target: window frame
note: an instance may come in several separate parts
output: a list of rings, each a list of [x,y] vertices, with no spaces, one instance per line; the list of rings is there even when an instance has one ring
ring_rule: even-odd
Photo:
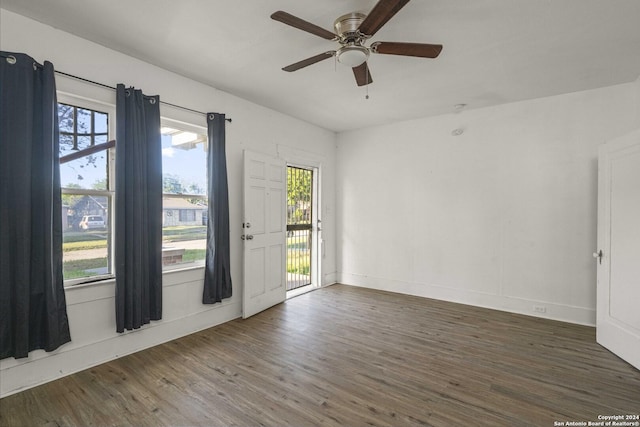
[[[109,235],[107,248],[108,258],[107,264],[110,271],[106,274],[64,280],[64,287],[69,288],[79,285],[96,283],[115,279],[115,230],[114,226],[115,222],[115,151],[116,147],[106,149],[107,153],[107,180],[108,190],[84,189],[66,188],[61,185],[61,195],[81,195],[107,197],[108,203],[107,231]],[[108,125],[107,141],[115,139],[116,129],[116,116],[115,105],[110,103],[98,101],[67,93],[58,91],[57,94],[57,103],[69,105],[84,109],[96,111],[107,114]]]
[[[109,190],[61,188],[61,194],[75,195],[106,196],[109,202],[108,215],[105,219],[108,225],[107,229],[109,234],[108,245],[108,261],[109,273],[105,274],[64,280],[64,287],[68,289],[73,287],[98,284],[115,280],[115,184],[116,154],[117,142],[115,147],[107,149],[108,161],[107,177]],[[63,91],[57,91],[57,103],[106,113],[108,117],[108,130],[107,141],[115,140],[116,128],[116,111],[115,104],[109,99],[100,100],[86,97]],[[195,125],[192,115],[187,115],[186,120],[179,120],[168,117],[162,111],[161,122],[161,127],[168,127],[187,132],[191,132],[207,136],[207,127],[203,125]],[[200,269],[204,268],[205,259],[197,261],[173,264],[163,266],[163,274],[178,271]],[[197,198],[208,199],[208,184],[204,195],[192,194],[179,194],[163,193],[163,198],[192,199]],[[183,114],[176,114],[175,116],[182,118]],[[203,120],[199,114],[198,119]]]

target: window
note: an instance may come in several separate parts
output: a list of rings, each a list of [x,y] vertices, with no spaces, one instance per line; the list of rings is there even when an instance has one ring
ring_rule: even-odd
[[[112,230],[113,172],[115,152],[113,148],[100,148],[109,141],[110,129],[109,111],[111,107],[70,98],[68,102],[58,103],[58,113],[60,133],[59,146],[62,195],[63,249],[63,273],[66,284],[75,284],[98,278],[111,277],[113,273],[112,262]],[[60,100],[68,98],[61,95]]]
[[[59,113],[63,235],[63,273],[66,286],[113,277],[113,206],[115,183],[115,147],[108,143],[115,133],[115,110],[113,106],[59,94],[58,115]],[[207,145],[206,128],[163,119],[162,136],[163,180],[163,265],[164,269],[203,265],[205,260],[208,204],[206,191],[207,187]]]
[[[195,211],[194,209],[181,209],[179,212],[180,222],[192,222],[196,220],[196,216]]]
[[[203,264],[205,257],[207,216],[208,210],[207,193],[207,140],[205,129],[163,119],[162,138],[163,182],[163,265],[165,269]]]

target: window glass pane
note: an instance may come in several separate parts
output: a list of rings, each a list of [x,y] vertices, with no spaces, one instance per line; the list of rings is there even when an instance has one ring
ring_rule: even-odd
[[[80,150],[88,148],[92,145],[91,142],[91,137],[89,136],[77,136],[77,148]]]
[[[60,133],[60,171],[62,191],[63,251],[63,273],[65,281],[100,276],[110,276],[112,272],[110,253],[112,228],[109,223],[112,194],[97,193],[93,190],[109,191],[109,154],[107,150],[101,151],[70,161],[65,161],[64,157],[108,140],[108,114],[76,106],[60,104],[58,106]],[[102,135],[96,135],[94,125],[101,126]]]
[[[163,182],[163,190],[165,194],[163,201],[163,267],[168,268],[196,263],[203,264],[205,257],[207,212],[206,184],[207,180],[206,157],[207,159],[206,135],[183,131],[178,129],[163,127],[161,130],[162,136]]]
[[[61,185],[63,188],[88,189],[106,189],[107,175],[108,159],[107,151],[102,151],[97,153],[64,163],[60,165]]]
[[[96,112],[94,113],[95,117],[95,125],[94,132],[97,134],[102,133],[106,134],[108,131],[108,115],[105,113]]]
[[[109,265],[110,229],[108,221],[109,215],[110,197],[106,196],[72,195],[62,194],[63,208],[63,272],[65,280],[104,275],[110,272]]]
[[[203,262],[205,258],[207,213],[207,199],[203,197],[173,197],[166,195],[163,199],[163,266],[168,267],[186,263]]]
[[[89,134],[93,133],[92,125],[91,120],[91,110],[81,109],[83,108],[77,108],[77,128],[78,134]]]
[[[187,194],[206,195],[206,180],[207,173],[206,166],[206,136],[169,128],[163,128],[162,143],[163,175],[163,192],[170,194]]]
[[[69,105],[62,104],[58,104],[58,108],[59,128],[60,132],[65,132],[74,133],[74,107]]]
[[[75,136],[71,134],[70,135],[61,133],[59,140],[59,148],[60,158],[66,155],[78,151],[74,148],[75,140]]]

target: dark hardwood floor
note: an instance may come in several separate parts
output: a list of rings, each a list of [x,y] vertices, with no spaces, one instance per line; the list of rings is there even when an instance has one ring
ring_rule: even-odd
[[[0,400],[1,426],[69,425],[202,426],[317,426],[389,426],[412,425],[453,426],[553,426],[555,422],[598,421],[598,415],[640,414],[640,372],[595,343],[595,332],[593,328],[392,293],[335,285],[293,299],[247,320],[237,320],[99,366]]]

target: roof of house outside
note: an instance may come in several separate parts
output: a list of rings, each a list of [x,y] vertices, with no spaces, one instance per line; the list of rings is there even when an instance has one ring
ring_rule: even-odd
[[[185,199],[181,198],[175,198],[163,197],[163,209],[187,209],[204,210],[208,209],[206,205],[200,205],[192,203]]]

